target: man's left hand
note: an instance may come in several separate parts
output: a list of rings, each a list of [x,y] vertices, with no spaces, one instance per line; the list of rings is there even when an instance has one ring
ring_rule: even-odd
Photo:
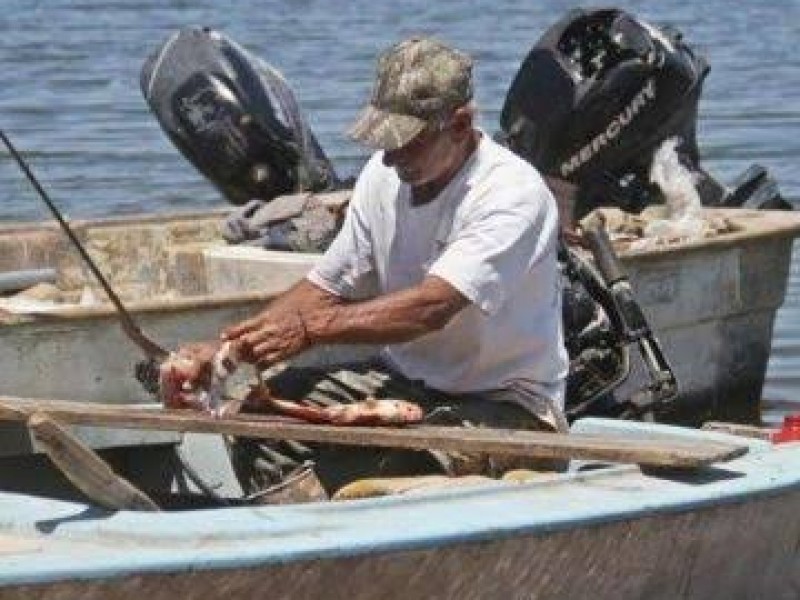
[[[222,332],[222,339],[231,341],[235,345],[239,359],[254,364],[262,369],[291,357],[309,348],[312,344],[306,323],[301,312],[289,310],[272,311],[267,309],[255,317],[228,328]]]

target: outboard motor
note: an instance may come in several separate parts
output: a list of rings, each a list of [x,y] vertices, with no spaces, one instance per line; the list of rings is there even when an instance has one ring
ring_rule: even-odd
[[[253,199],[269,200],[279,195],[300,191],[320,191],[337,187],[339,182],[332,166],[310,130],[286,81],[278,71],[217,31],[206,28],[189,28],[175,33],[147,59],[142,69],[140,83],[145,98],[167,135],[187,159],[220,190],[229,202],[240,206]]]
[[[618,9],[573,10],[546,32],[524,60],[508,92],[501,114],[502,133],[508,146],[547,175],[578,185],[575,218],[580,218],[599,205],[612,205],[634,213],[648,205],[661,202],[659,190],[649,182],[649,171],[655,151],[668,138],[679,137],[678,154],[685,165],[696,174],[696,185],[703,204],[715,206],[743,205],[757,197],[759,207],[788,208],[762,167],[753,166],[731,191],[700,168],[696,135],[697,110],[703,82],[709,68],[705,60],[684,43],[681,33],[671,28],[656,28]]]

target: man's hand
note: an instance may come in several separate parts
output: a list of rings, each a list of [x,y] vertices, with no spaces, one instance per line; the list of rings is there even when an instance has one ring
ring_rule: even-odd
[[[382,344],[403,343],[444,327],[452,317],[469,304],[469,300],[448,282],[435,276],[429,276],[416,286],[369,300],[348,303],[306,281],[300,283],[274,301],[257,316],[227,328],[221,334],[222,340],[230,342],[238,360],[254,364],[263,369],[301,353],[316,344]]]
[[[238,357],[261,368],[265,368],[298,354],[313,345],[301,311],[288,309],[272,310],[268,308],[255,317],[225,329],[222,333],[222,338],[234,344]]]
[[[159,366],[159,392],[161,400],[166,408],[190,408],[198,410],[204,410],[208,408],[204,403],[202,393],[210,388],[214,370],[214,361],[216,354],[220,347],[219,342],[200,342],[183,345],[174,352]]]

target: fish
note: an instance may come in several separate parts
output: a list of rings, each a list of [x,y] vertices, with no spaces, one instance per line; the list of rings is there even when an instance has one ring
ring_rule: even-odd
[[[406,400],[395,398],[378,398],[370,396],[359,402],[320,407],[316,405],[279,398],[271,394],[264,384],[253,387],[245,401],[245,405],[254,410],[268,410],[279,414],[296,418],[310,423],[346,426],[393,426],[420,423],[424,418],[424,411],[419,405]]]
[[[166,359],[159,365],[159,397],[165,408],[190,409],[213,413],[218,412],[222,404],[226,381],[238,368],[239,360],[234,348],[229,341],[221,344],[214,342],[200,342],[182,346],[177,350],[169,353]]]
[[[419,405],[403,399],[369,397],[359,402],[322,407],[308,403],[292,401],[274,396],[263,382],[254,385],[243,399],[225,397],[225,383],[238,368],[240,361],[235,348],[229,343],[202,342],[185,345],[170,353],[159,367],[159,395],[164,407],[172,409],[189,409],[212,414],[218,418],[222,418],[238,414],[243,406],[256,411],[266,411],[292,417],[311,423],[350,426],[368,425],[381,426],[403,425],[421,422],[424,418],[424,411]]]

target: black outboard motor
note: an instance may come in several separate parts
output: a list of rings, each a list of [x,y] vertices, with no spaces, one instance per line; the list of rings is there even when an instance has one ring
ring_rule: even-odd
[[[655,151],[667,138],[678,137],[681,141],[676,150],[684,165],[697,174],[697,189],[704,205],[745,205],[755,195],[737,191],[762,188],[768,178],[762,167],[751,168],[731,192],[700,168],[696,135],[697,108],[704,79],[710,69],[705,60],[684,43],[680,33],[670,28],[656,28],[618,9],[575,9],[546,31],[525,59],[508,92],[501,114],[502,131],[508,146],[547,175],[568,181],[579,186],[575,218],[581,217],[599,205],[614,205],[633,213],[662,200],[658,189],[649,182],[649,171]],[[759,193],[759,206],[786,207],[773,185],[772,194]]]
[[[143,67],[140,81],[142,92],[165,132],[187,159],[219,189],[229,202],[240,206],[252,199],[269,200],[279,195],[299,191],[320,191],[337,187],[339,182],[333,168],[309,128],[287,83],[278,71],[217,31],[206,28],[190,28],[175,33],[148,58]]]

